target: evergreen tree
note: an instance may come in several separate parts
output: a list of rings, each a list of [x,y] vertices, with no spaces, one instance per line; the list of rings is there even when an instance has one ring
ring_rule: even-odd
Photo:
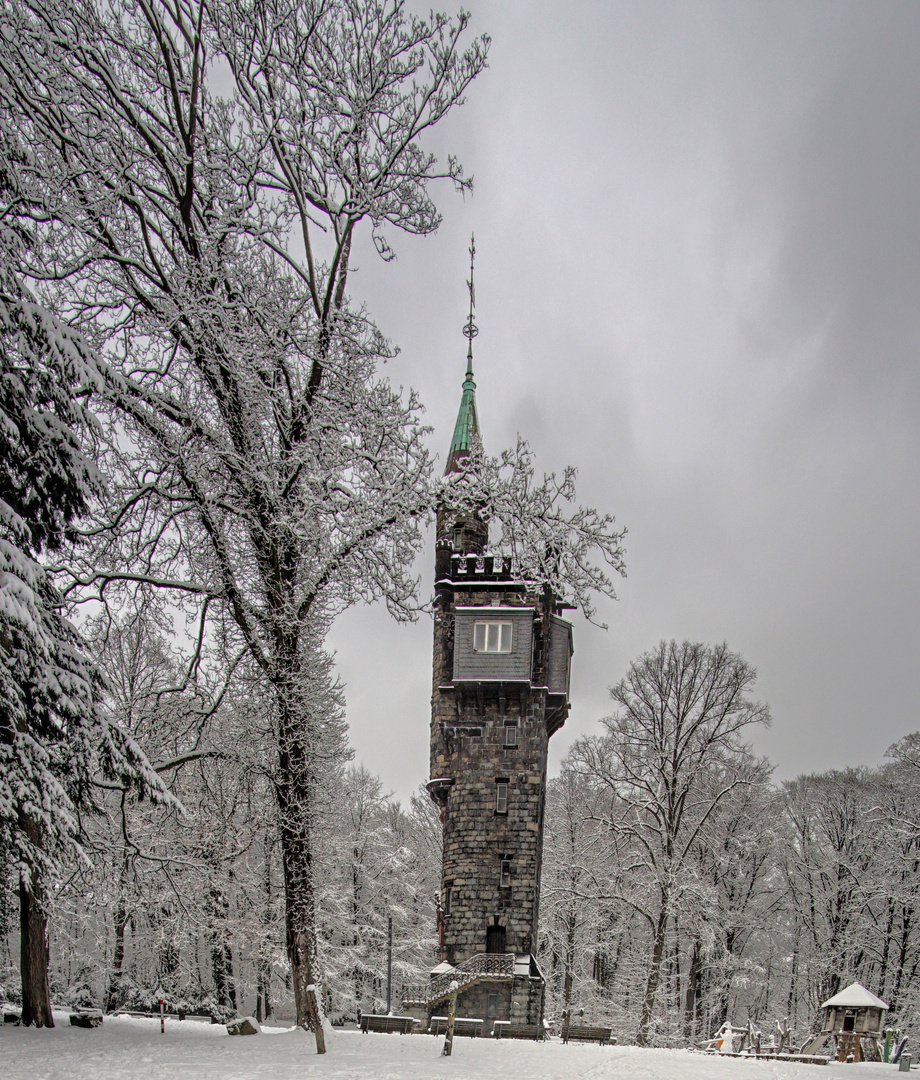
[[[79,834],[78,811],[89,802],[89,780],[96,766],[159,793],[159,783],[134,744],[108,725],[99,707],[100,681],[88,660],[77,632],[64,615],[62,599],[42,558],[60,551],[74,536],[73,525],[98,487],[98,475],[81,450],[81,430],[93,421],[82,400],[102,382],[97,365],[82,340],[33,299],[16,270],[30,238],[27,232],[0,224],[0,669],[0,844],[10,855],[19,882],[23,1023],[53,1027],[47,969],[47,884]],[[6,205],[18,197],[14,166],[23,160],[7,138],[7,170],[0,175],[0,197]]]

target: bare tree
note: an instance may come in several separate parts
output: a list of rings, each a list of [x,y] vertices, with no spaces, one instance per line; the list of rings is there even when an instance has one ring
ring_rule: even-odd
[[[763,822],[773,807],[774,793],[769,787],[770,769],[766,761],[748,752],[737,756],[728,767],[733,778],[745,780],[724,797],[700,834],[691,857],[699,879],[698,902],[681,913],[683,928],[691,940],[684,998],[684,1038],[689,1044],[698,1036],[701,1019],[708,1014],[709,1028],[714,1030],[731,1017],[732,985],[739,973],[764,959],[751,948],[752,940],[766,928],[768,906],[776,898],[768,883],[778,856],[772,835],[764,835]],[[725,788],[726,767],[709,768],[701,779],[715,796]],[[748,1003],[749,1015],[760,1016],[764,1010],[770,986],[765,986],[763,996]]]
[[[107,604],[135,585],[167,590],[186,608],[198,646],[188,668],[191,677],[210,638],[257,671],[274,716],[275,772],[290,958],[298,1017],[324,1046],[315,995],[314,822],[318,745],[315,649],[323,622],[350,603],[384,597],[392,613],[407,618],[418,606],[412,565],[425,515],[442,495],[433,484],[415,397],[393,389],[377,370],[393,350],[346,293],[354,230],[366,221],[382,257],[392,257],[387,231],[430,233],[440,220],[428,189],[438,179],[469,187],[454,158],[441,169],[421,141],[457,104],[486,63],[488,38],[461,45],[470,17],[411,17],[397,0],[378,4],[365,0],[144,0],[118,5],[50,0],[12,0],[0,13],[0,123],[8,140],[22,150],[18,173],[23,196],[12,212],[36,238],[23,272],[46,302],[104,355],[96,451],[108,481],[108,500],[86,537],[91,544],[69,595]],[[612,593],[611,581],[591,555],[616,572],[622,571],[621,537],[610,518],[583,507],[567,510],[574,497],[574,470],[536,482],[529,450],[523,445],[482,471],[483,498],[525,574],[572,598],[590,614],[592,592]]]
[[[20,174],[31,201],[18,207],[39,240],[26,272],[60,313],[91,336],[110,362],[104,370],[110,503],[95,538],[117,537],[107,559],[99,547],[79,583],[105,597],[119,583],[139,582],[169,589],[197,609],[200,642],[213,612],[257,666],[273,696],[278,735],[277,788],[282,823],[282,853],[298,1021],[322,1035],[314,994],[310,767],[311,736],[303,722],[309,672],[302,628],[319,602],[336,606],[381,595],[402,614],[412,603],[411,560],[419,537],[414,516],[429,503],[428,466],[414,405],[374,373],[390,350],[368,319],[348,307],[346,284],[354,229],[367,218],[382,254],[389,255],[385,227],[426,234],[439,224],[427,185],[441,176],[468,187],[453,159],[442,172],[418,140],[450,111],[485,64],[487,39],[459,46],[469,17],[417,19],[395,2],[378,5],[359,0],[266,0],[226,3],[153,0],[124,5],[18,0],[0,15],[0,94],[9,135],[29,147]],[[216,88],[229,70],[231,87]]]
[[[791,911],[801,930],[799,964],[811,1021],[818,1019],[817,1006],[866,969],[866,951],[870,942],[869,925],[874,916],[871,902],[877,886],[877,852],[882,841],[878,806],[882,793],[878,778],[865,768],[802,776],[783,785],[782,809],[789,826],[783,863]]]
[[[637,1041],[646,1046],[663,967],[669,928],[685,894],[697,886],[691,858],[705,828],[722,803],[738,786],[751,782],[742,734],[750,725],[769,723],[768,707],[749,698],[756,674],[753,668],[724,644],[714,647],[688,642],[681,644],[665,642],[633,663],[624,679],[610,690],[618,711],[604,721],[605,734],[582,739],[572,748],[572,766],[610,791],[610,814],[604,823],[624,844],[625,860],[618,866],[612,895],[635,910],[645,922],[649,933],[649,954]]]
[[[592,782],[564,765],[560,776],[550,782],[547,790],[545,849],[541,887],[541,924],[540,945],[550,978],[550,992],[558,1014],[569,1013],[574,1005],[583,1007],[591,1001],[592,981],[601,993],[607,980],[606,953],[599,942],[599,928],[604,919],[605,907],[597,898],[603,884],[608,878],[605,865],[609,852],[602,829],[597,827],[595,801],[598,789]]]

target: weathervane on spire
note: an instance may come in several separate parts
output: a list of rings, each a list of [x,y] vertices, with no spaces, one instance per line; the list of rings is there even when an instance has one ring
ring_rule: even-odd
[[[479,331],[474,321],[475,294],[474,279],[475,237],[471,233],[471,243],[469,248],[470,258],[470,277],[467,282],[470,298],[470,310],[468,319],[462,331],[468,340],[468,352],[467,356],[468,362],[467,378],[472,380],[472,342]]]

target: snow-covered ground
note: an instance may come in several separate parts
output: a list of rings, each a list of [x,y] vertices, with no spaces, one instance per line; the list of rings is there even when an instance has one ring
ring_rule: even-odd
[[[90,1030],[70,1027],[66,1013],[56,1016],[57,1028],[46,1032],[0,1025],[0,1079],[5,1080],[308,1080],[325,1077],[335,1080],[514,1080],[768,1080],[876,1080],[884,1075],[894,1080],[897,1066],[872,1064],[816,1066],[717,1057],[674,1050],[641,1050],[634,1047],[564,1046],[557,1040],[543,1044],[467,1039],[455,1039],[453,1058],[441,1058],[442,1039],[429,1036],[365,1035],[351,1031],[330,1032],[327,1055],[318,1058],[313,1040],[300,1030],[266,1029],[262,1036],[228,1037],[225,1028],[192,1021],[167,1021],[163,1036],[155,1019],[107,1018],[101,1028]]]

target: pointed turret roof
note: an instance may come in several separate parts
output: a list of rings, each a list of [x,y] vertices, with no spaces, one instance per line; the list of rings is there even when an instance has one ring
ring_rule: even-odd
[[[470,296],[470,312],[463,331],[468,340],[467,369],[462,388],[462,397],[445,470],[445,475],[459,470],[461,459],[467,457],[481,437],[476,406],[475,394],[476,386],[473,376],[473,359],[472,342],[478,331],[474,321],[475,294],[473,276],[475,249],[474,238],[471,238],[470,254],[471,260],[471,276],[467,283]]]
[[[473,379],[472,367],[470,362],[462,388],[462,397],[445,470],[445,475],[459,470],[460,460],[468,456],[473,448],[475,442],[479,440],[480,435],[475,396],[476,385]]]

